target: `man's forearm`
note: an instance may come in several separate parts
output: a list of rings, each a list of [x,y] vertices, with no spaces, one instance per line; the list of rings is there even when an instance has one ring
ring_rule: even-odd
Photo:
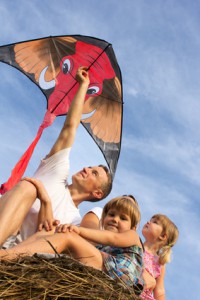
[[[88,88],[88,84],[84,83],[80,83],[79,88],[70,106],[66,120],[64,125],[65,127],[65,125],[70,127],[73,126],[76,128],[77,128],[80,122],[82,114],[84,102],[85,100],[85,96]]]

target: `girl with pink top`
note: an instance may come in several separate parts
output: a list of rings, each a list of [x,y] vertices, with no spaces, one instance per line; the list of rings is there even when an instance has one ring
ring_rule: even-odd
[[[142,233],[145,239],[144,246],[145,249],[143,259],[144,264],[145,268],[144,275],[145,278],[145,272],[147,272],[155,279],[155,283],[154,288],[149,289],[145,289],[140,296],[142,299],[149,300],[165,300],[164,275],[165,277],[165,264],[170,261],[171,249],[175,244],[178,238],[179,233],[177,228],[175,224],[166,216],[161,214],[156,214],[143,226]]]

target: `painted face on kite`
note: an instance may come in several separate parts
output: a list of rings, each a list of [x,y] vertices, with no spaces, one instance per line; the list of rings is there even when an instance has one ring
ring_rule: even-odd
[[[113,69],[106,53],[104,51],[102,54],[102,49],[96,46],[90,47],[92,46],[88,44],[77,40],[75,50],[75,54],[66,56],[61,59],[60,64],[60,71],[55,79],[49,82],[45,82],[45,72],[46,68],[42,71],[40,76],[39,83],[43,89],[55,88],[49,97],[48,108],[51,112],[53,110],[55,114],[62,114],[67,111],[78,89],[78,84],[74,83],[75,76],[78,68],[82,66],[90,67],[89,71],[90,83],[86,96],[86,100],[91,97],[93,97],[101,95],[103,87],[103,81],[106,79],[110,79],[115,77],[115,73]],[[88,53],[83,56],[82,53]],[[59,102],[59,106],[57,105]]]

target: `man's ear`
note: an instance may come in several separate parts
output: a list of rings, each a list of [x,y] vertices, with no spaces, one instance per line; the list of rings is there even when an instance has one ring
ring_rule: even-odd
[[[103,195],[103,191],[100,189],[93,191],[92,194],[94,198],[98,199],[102,199]]]

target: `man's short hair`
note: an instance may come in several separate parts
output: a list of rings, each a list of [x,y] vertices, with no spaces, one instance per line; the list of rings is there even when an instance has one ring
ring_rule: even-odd
[[[102,199],[106,198],[110,193],[112,189],[112,177],[110,173],[108,168],[104,165],[99,165],[99,167],[102,167],[106,173],[107,177],[107,182],[103,182],[101,188],[103,192],[103,194],[104,194]]]
[[[110,173],[108,168],[104,165],[99,165],[97,166],[103,168],[106,173],[107,177],[107,181],[104,181],[101,185],[101,189],[103,193],[103,195],[101,199],[97,198],[94,198],[89,201],[92,202],[96,202],[101,200],[107,197],[111,191],[112,189],[112,177]]]

